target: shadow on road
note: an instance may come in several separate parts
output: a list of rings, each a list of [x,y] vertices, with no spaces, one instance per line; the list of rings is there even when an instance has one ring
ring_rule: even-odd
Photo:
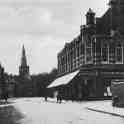
[[[10,105],[10,106],[1,107],[0,110],[0,124],[19,124],[19,120],[23,118],[25,116],[21,115],[22,114],[18,112],[14,107]]]
[[[46,102],[51,103],[55,103],[61,104],[61,103],[64,104],[66,103],[63,101],[60,103],[58,102],[56,101],[49,100],[45,101],[44,99],[44,102],[48,103]]]

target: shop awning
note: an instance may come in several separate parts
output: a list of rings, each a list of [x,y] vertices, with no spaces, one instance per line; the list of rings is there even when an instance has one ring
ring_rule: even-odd
[[[64,76],[58,78],[51,83],[48,87],[48,88],[55,87],[61,85],[65,85],[69,83],[79,72],[79,70],[76,71],[71,73],[70,73]]]

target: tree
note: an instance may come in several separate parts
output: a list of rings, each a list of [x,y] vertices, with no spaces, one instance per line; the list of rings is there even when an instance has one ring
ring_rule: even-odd
[[[50,73],[42,73],[37,75],[33,75],[31,76],[32,78],[33,83],[34,81],[35,87],[35,91],[38,97],[39,96],[44,96],[46,93],[46,89],[48,85],[50,85],[51,82],[56,78],[57,74],[57,69],[55,68],[53,69],[52,70]]]

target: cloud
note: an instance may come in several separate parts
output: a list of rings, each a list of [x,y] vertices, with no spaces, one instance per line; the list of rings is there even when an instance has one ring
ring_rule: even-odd
[[[85,15],[89,7],[90,7],[100,15],[105,11],[106,5],[107,4],[105,1],[95,0],[17,0],[0,0],[0,44],[1,42],[0,49],[0,58],[1,62],[4,66],[6,71],[13,73],[18,73],[18,67],[20,63],[22,44],[25,44],[26,51],[28,62],[30,66],[31,73],[38,73],[46,71],[50,71],[52,68],[57,66],[57,54],[64,46],[64,42],[69,42],[75,37],[79,34],[80,30],[81,18],[80,12],[82,12],[83,18],[83,23],[85,23]]]

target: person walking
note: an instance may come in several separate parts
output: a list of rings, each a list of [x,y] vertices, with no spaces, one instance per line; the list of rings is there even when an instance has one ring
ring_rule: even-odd
[[[47,103],[47,95],[45,95],[45,100]]]

